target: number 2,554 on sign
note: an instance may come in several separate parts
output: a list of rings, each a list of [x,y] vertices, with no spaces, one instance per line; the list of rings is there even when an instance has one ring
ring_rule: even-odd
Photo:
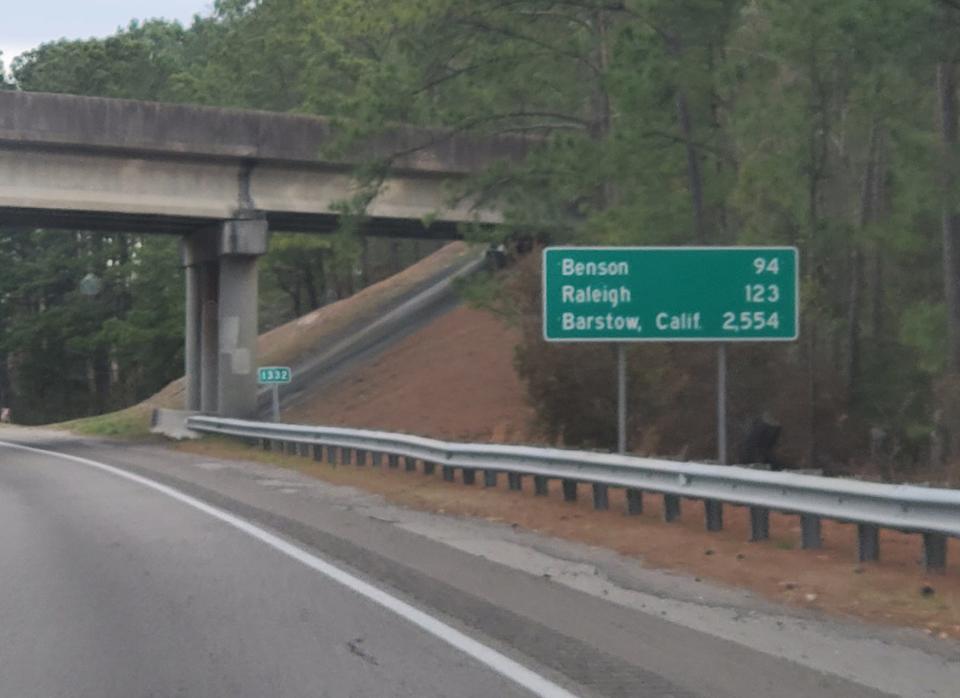
[[[603,247],[553,247],[543,250],[543,328],[546,341],[791,341],[798,337],[798,255],[795,247]]]

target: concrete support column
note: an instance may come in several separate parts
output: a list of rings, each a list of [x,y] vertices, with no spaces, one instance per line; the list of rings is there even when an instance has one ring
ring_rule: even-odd
[[[257,388],[258,288],[257,258],[267,251],[267,223],[264,218],[252,217],[223,222],[219,238],[219,277],[218,336],[219,354],[218,377],[218,414],[225,417],[252,418],[256,416],[257,402]]]
[[[186,408],[222,416],[250,418],[256,415],[256,345],[258,333],[257,312],[258,295],[257,258],[267,251],[267,220],[254,215],[229,221],[197,231],[183,239],[183,263],[186,268],[186,326],[185,330]]]
[[[219,338],[218,334],[219,278],[219,264],[215,261],[200,264],[199,282],[201,307],[200,338],[200,409],[205,414],[218,414],[218,348]]]
[[[201,411],[201,316],[200,279],[201,273],[198,265],[194,264],[185,267],[186,300],[185,311],[185,409],[191,411]]]
[[[183,238],[181,249],[182,264],[185,268],[186,295],[185,312],[185,409],[216,414],[216,384],[217,310],[218,290],[216,252],[217,244],[214,231],[198,231]]]

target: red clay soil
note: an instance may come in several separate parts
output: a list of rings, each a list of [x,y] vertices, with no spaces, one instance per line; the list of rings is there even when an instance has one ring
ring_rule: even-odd
[[[306,402],[284,412],[285,422],[348,426],[410,433],[448,440],[517,443],[529,440],[535,414],[525,399],[525,391],[513,368],[513,349],[518,340],[518,333],[492,314],[464,307],[459,307],[400,342],[370,363],[354,369],[349,375]]]

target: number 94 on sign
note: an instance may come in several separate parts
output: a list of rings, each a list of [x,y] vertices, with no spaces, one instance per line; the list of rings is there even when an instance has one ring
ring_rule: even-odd
[[[779,330],[780,320],[778,312],[752,311],[745,311],[738,314],[734,312],[723,312],[723,322],[722,327],[723,331],[735,333],[741,332],[760,331],[767,329]]]

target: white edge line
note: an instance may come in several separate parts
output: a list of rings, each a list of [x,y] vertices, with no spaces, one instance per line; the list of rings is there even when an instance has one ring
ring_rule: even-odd
[[[239,530],[392,612],[485,665],[502,676],[543,698],[577,698],[577,696],[497,651],[423,611],[393,596],[379,588],[264,529],[228,512],[213,506],[171,487],[111,465],[72,455],[1,441],[0,446],[51,456],[92,467],[152,489],[223,522]]]

